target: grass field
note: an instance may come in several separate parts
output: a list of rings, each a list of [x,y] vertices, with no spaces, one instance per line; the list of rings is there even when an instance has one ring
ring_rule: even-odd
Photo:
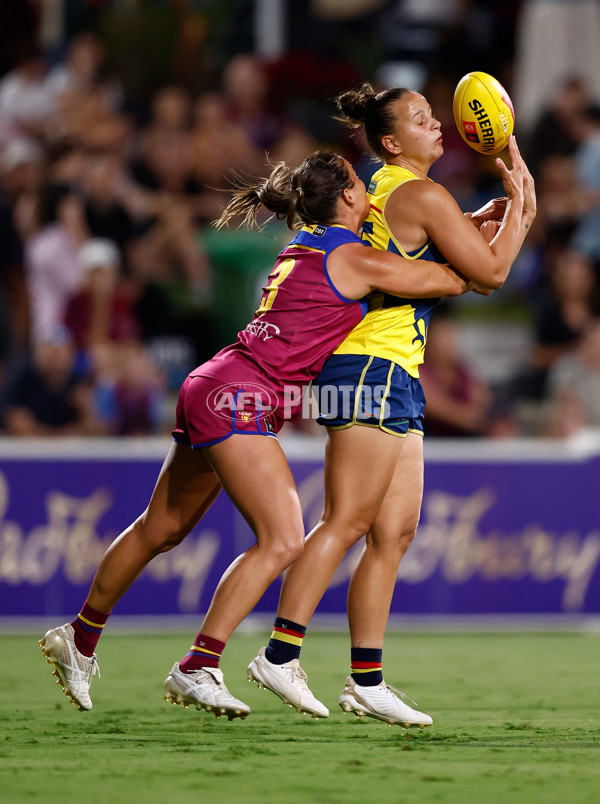
[[[254,709],[246,721],[229,721],[167,704],[162,699],[162,683],[172,664],[189,647],[186,635],[127,636],[107,633],[99,650],[102,679],[92,683],[93,713],[79,713],[59,691],[36,643],[37,636],[0,636],[0,799],[4,802],[82,802],[86,804],[210,802],[293,802],[298,804],[414,802],[565,804],[600,802],[600,636],[588,634],[389,634],[384,656],[387,681],[405,690],[435,719],[432,729],[408,731],[342,713],[336,703],[347,672],[349,653],[346,635],[314,633],[307,638],[302,659],[314,692],[330,707],[331,718],[321,722],[296,714],[272,694],[245,682],[245,667],[261,645],[261,636],[241,634],[230,639],[222,664],[229,688]]]

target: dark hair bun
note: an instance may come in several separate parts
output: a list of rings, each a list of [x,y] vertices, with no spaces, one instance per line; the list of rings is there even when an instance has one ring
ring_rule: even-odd
[[[347,124],[353,126],[357,127],[363,124],[366,118],[367,112],[369,107],[376,98],[376,94],[370,83],[364,83],[360,88],[346,91],[340,94],[336,99],[336,104],[341,114],[340,119]]]

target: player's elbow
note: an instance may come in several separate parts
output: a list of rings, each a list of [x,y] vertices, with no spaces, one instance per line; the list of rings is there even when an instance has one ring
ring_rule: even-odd
[[[497,290],[502,288],[508,276],[508,269],[501,268],[503,269],[497,271],[494,275],[488,289],[493,290]]]
[[[499,289],[503,286],[505,281],[505,277],[500,277],[498,278],[494,277],[477,283],[483,290],[491,292]]]
[[[512,260],[508,261],[506,257],[501,257],[498,255],[491,266],[490,277],[490,281],[486,286],[493,291],[502,288],[509,274],[512,264]]]
[[[492,267],[486,274],[480,277],[474,278],[474,280],[479,287],[492,291],[500,289],[504,284],[508,275],[508,268],[504,265],[498,265]]]

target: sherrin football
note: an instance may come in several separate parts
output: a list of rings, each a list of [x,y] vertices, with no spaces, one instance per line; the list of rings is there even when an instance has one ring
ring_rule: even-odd
[[[492,155],[499,153],[506,147],[514,128],[514,112],[512,103],[508,94],[501,84],[492,76],[483,72],[470,72],[461,79],[455,90],[453,105],[454,119],[459,132],[466,143],[481,154]]]

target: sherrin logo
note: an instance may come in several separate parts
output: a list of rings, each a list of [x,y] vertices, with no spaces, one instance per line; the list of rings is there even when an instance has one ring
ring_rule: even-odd
[[[253,382],[244,382],[242,383],[229,383],[219,386],[208,395],[206,402],[207,406],[211,412],[220,417],[229,421],[238,420],[245,423],[255,420],[263,420],[270,416],[278,406],[278,399],[276,394],[269,388]]]
[[[495,137],[492,123],[488,114],[484,106],[480,100],[475,98],[467,104],[473,112],[479,124],[482,135],[483,147],[483,152],[493,151],[495,146]]]

